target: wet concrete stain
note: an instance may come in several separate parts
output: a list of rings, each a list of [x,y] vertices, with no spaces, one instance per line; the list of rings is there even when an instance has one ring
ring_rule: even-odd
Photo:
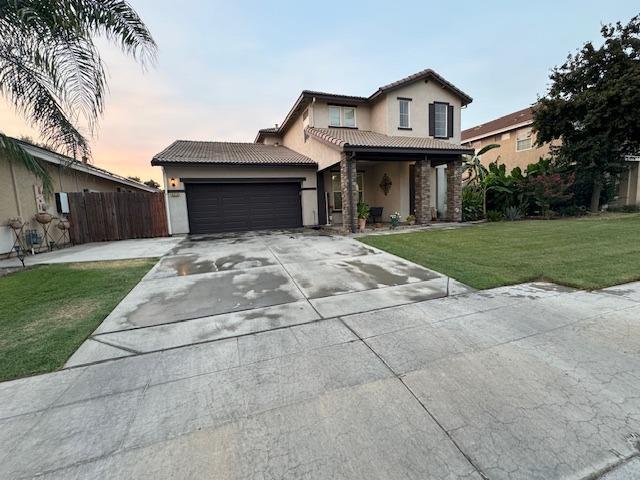
[[[171,270],[178,276],[182,276],[212,272],[217,271],[217,267],[215,263],[209,260],[204,260],[195,255],[181,255],[179,256],[169,257],[161,261],[160,269],[164,270],[167,269]]]
[[[399,269],[404,272],[401,274],[394,273],[379,265],[371,263],[364,262],[360,260],[352,260],[344,262],[358,269],[358,272],[369,276],[371,280],[379,285],[394,286],[410,283],[410,279],[415,279],[414,281],[424,281],[440,277],[438,275],[426,270],[408,265],[398,264]]]
[[[200,277],[178,292],[172,290],[154,293],[144,299],[144,303],[138,305],[134,311],[125,315],[127,323],[133,326],[147,326],[212,315],[293,302],[300,299],[299,293],[288,277],[281,272],[252,270],[248,272],[226,272],[212,276]]]

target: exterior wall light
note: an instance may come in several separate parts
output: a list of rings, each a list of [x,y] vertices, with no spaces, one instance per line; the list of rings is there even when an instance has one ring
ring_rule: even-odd
[[[169,182],[171,187],[174,188],[177,186],[177,182],[175,178],[171,177]]]

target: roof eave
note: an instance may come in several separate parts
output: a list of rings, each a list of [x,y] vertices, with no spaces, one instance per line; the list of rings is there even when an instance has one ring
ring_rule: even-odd
[[[285,167],[308,168],[317,168],[317,163],[299,162],[284,162],[276,163],[254,162],[236,161],[238,162],[228,161],[215,161],[163,160],[153,158],[151,162],[152,166],[192,166],[215,165],[224,165],[243,166],[243,165],[255,167]]]
[[[401,153],[405,154],[407,153],[431,155],[437,154],[452,155],[469,155],[474,153],[474,149],[448,149],[426,148],[397,147],[377,146],[362,146],[346,144],[343,147],[344,151],[368,153]]]

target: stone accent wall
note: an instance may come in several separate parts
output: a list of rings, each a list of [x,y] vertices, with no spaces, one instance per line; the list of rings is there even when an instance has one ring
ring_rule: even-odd
[[[348,233],[355,233],[357,226],[357,213],[356,209],[357,201],[357,179],[356,160],[348,158],[346,153],[342,153],[340,165],[341,179],[342,203],[342,209],[343,229]],[[349,188],[349,176],[351,179],[351,188]],[[348,194],[351,189],[351,195]]]
[[[462,222],[462,162],[460,158],[448,164],[446,169],[447,175],[447,213],[448,221],[453,222]]]
[[[432,220],[430,204],[431,204],[430,189],[431,162],[428,158],[415,162],[415,208],[416,224],[429,224]]]

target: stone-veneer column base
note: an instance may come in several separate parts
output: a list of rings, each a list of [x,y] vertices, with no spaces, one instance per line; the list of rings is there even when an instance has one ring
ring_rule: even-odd
[[[356,209],[357,201],[357,180],[356,159],[348,157],[346,153],[342,153],[340,165],[341,179],[342,205],[342,210],[343,230],[347,233],[355,233],[357,228],[357,213]]]
[[[460,158],[448,164],[446,169],[447,175],[447,213],[448,221],[453,222],[462,222],[462,162]]]
[[[415,215],[417,224],[428,224],[432,221],[431,210],[430,182],[431,178],[431,161],[426,158],[422,160],[416,161],[414,173],[415,183]]]

